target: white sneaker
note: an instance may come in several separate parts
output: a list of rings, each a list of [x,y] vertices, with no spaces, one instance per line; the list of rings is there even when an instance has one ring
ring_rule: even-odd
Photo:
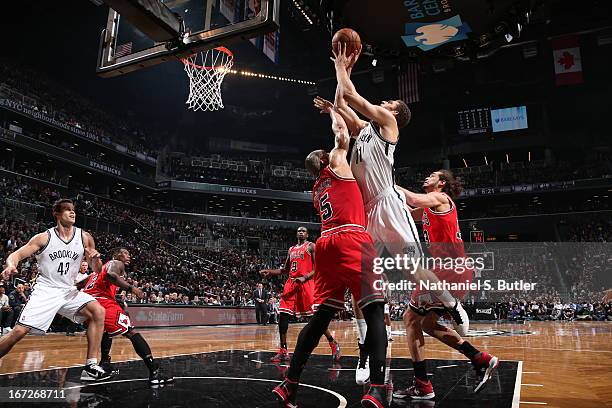
[[[356,373],[355,378],[357,385],[363,385],[370,381],[370,377],[369,358],[366,353],[364,345],[358,344],[360,351],[360,355],[356,369]]]
[[[6,327],[2,329],[2,334],[7,334],[11,332],[12,330],[12,328],[8,327]]]
[[[465,337],[469,330],[469,318],[467,314],[460,301],[456,300],[455,306],[451,309],[447,309],[448,313],[449,313],[453,320],[453,326],[455,330],[460,336]]]
[[[112,377],[113,373],[105,371],[100,365],[96,364],[91,364],[85,366],[82,371],[81,375],[80,380],[84,382],[93,382],[100,381],[108,379]]]

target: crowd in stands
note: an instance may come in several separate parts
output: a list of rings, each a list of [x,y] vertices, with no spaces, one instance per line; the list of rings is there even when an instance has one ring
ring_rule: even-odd
[[[97,249],[103,254],[108,254],[113,247],[122,246],[128,247],[132,255],[132,264],[128,269],[128,281],[142,289],[147,295],[144,300],[137,300],[124,293],[126,300],[150,303],[176,303],[196,305],[230,305],[235,306],[252,305],[252,291],[261,278],[258,272],[264,268],[278,267],[284,260],[280,255],[263,257],[255,251],[246,251],[232,248],[214,249],[201,248],[197,250],[183,248],[161,240],[159,236],[154,237],[142,230],[130,235],[119,235],[100,232],[94,233]],[[0,225],[0,257],[3,261],[13,251],[27,242],[34,234],[44,230],[51,225],[47,222],[30,222],[23,219],[7,217],[3,219]],[[37,273],[36,259],[32,258],[22,262],[17,278],[26,282],[32,281]],[[277,297],[282,287],[280,279],[266,279],[267,290]],[[10,287],[7,281],[4,286]]]
[[[577,180],[581,179],[608,178],[612,177],[612,158],[606,155],[589,160],[581,160],[577,158],[557,161],[553,163],[547,163],[543,161],[521,162],[516,162],[457,168],[452,169],[455,176],[461,178],[464,189],[494,187],[518,185]],[[429,174],[439,168],[429,165],[400,168],[396,169],[396,180],[398,184],[417,191],[421,190],[422,182]]]
[[[100,251],[107,255],[112,247],[125,246],[133,253],[133,263],[129,270],[129,281],[146,291],[146,300],[136,300],[129,293],[121,295],[129,302],[166,303],[216,306],[253,304],[252,293],[256,284],[262,281],[258,273],[259,269],[280,266],[284,260],[287,248],[295,242],[295,229],[211,222],[204,219],[196,221],[158,216],[149,210],[82,193],[76,197],[78,216],[99,217],[116,223],[130,225],[119,233],[92,231]],[[575,256],[568,256],[565,248],[551,245],[540,247],[530,245],[520,250],[498,251],[495,268],[491,271],[482,271],[481,279],[502,279],[523,280],[539,283],[536,291],[519,293],[471,294],[467,303],[494,302],[498,305],[497,317],[512,319],[593,319],[608,318],[609,306],[598,304],[602,288],[598,277],[609,272],[609,253],[595,245],[575,246]],[[13,213],[6,209],[1,209],[3,217],[0,221],[0,259],[4,260],[9,253],[27,242],[30,237],[52,225],[49,216]],[[37,204],[48,210],[52,202],[62,195],[57,189],[29,183],[19,179],[0,177],[0,200],[8,198],[30,204]],[[565,222],[562,238],[569,241],[609,242],[611,221],[606,215],[587,219],[583,217]],[[11,311],[15,311],[29,291],[27,284],[36,276],[37,267],[34,259],[21,263],[19,277],[24,283],[23,287],[4,281],[4,291],[12,302]],[[181,237],[204,237],[206,242],[231,241],[231,245],[187,247],[181,244]],[[283,284],[282,279],[274,278],[263,281],[274,303],[278,300]],[[400,294],[392,300],[392,315],[397,318],[405,309],[408,299],[407,294]],[[262,251],[262,246],[247,246],[246,237],[256,237],[263,241],[273,242],[278,251]],[[344,318],[352,315],[348,303]],[[312,231],[311,239],[316,239],[317,231]],[[558,317],[556,310],[563,311]]]
[[[147,127],[131,118],[122,118],[110,114],[89,100],[46,77],[37,71],[8,60],[2,60],[0,64],[0,83],[5,84],[5,97],[11,97],[18,102],[27,104],[31,108],[44,114],[51,118],[73,126],[79,129],[90,132],[98,136],[99,142],[114,147],[115,143],[125,146],[129,151],[155,157],[162,138],[156,135],[154,130],[142,131]]]
[[[303,159],[290,159],[278,160],[273,158],[256,156],[250,157],[233,156],[225,157],[218,154],[210,154],[198,156],[186,156],[182,155],[168,159],[168,164],[164,167],[166,176],[173,179],[196,182],[202,182],[291,191],[310,191],[314,182],[314,177],[309,174],[304,167]]]

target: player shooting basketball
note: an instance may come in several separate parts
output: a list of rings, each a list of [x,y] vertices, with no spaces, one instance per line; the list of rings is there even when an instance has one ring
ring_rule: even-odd
[[[384,101],[379,105],[372,104],[358,93],[350,78],[351,71],[359,56],[361,47],[348,56],[344,44],[340,43],[333,51],[337,82],[337,86],[334,104],[346,123],[352,137],[356,138],[351,155],[351,168],[362,194],[368,219],[367,228],[374,241],[379,257],[385,255],[392,257],[407,255],[418,259],[422,258],[422,250],[420,246],[418,234],[413,218],[407,210],[404,196],[395,189],[394,176],[394,151],[399,138],[399,130],[410,122],[411,114],[407,105],[402,100]],[[430,291],[441,301],[462,333],[466,333],[469,322],[467,314],[459,302],[446,290]],[[356,382],[360,384],[367,381],[369,372],[363,349],[363,342],[367,328],[358,309],[354,306],[359,336],[360,358],[356,374]],[[440,282],[434,273],[418,266],[413,272],[415,281]],[[315,107],[322,110],[333,104],[317,96],[314,101]],[[369,121],[362,120],[357,114],[355,110],[369,119]]]

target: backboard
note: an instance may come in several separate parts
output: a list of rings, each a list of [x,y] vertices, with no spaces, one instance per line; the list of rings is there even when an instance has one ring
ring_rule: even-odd
[[[170,41],[156,42],[140,31],[118,12],[110,8],[106,26],[101,34],[97,70],[98,75],[105,77],[117,76],[167,61],[189,56],[195,52],[230,44],[234,41],[252,38],[279,29],[279,8],[280,0],[159,0],[164,6],[181,18],[185,33]]]

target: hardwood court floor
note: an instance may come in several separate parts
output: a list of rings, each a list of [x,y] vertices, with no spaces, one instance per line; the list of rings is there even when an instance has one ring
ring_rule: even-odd
[[[504,360],[519,361],[520,395],[520,407],[536,406],[572,408],[591,407],[612,407],[612,322],[580,322],[570,323],[532,322],[525,324],[472,324],[471,329],[477,330],[476,336],[469,339],[479,349],[487,350]],[[179,328],[139,330],[149,342],[156,358],[224,350],[248,350],[277,351],[277,326],[234,326]],[[68,338],[61,333],[44,336],[28,336],[0,361],[0,374],[5,374],[83,365],[85,357],[86,338],[83,334]],[[356,332],[351,322],[333,322],[330,328],[342,347],[344,355],[356,355]],[[463,356],[430,338],[426,339],[428,357],[441,360],[464,360]],[[112,351],[113,361],[139,360],[129,341],[123,338],[115,338]],[[391,343],[391,357],[396,358],[409,358],[405,336],[400,333],[403,329],[401,322],[392,322],[396,340]],[[397,371],[394,378],[395,386],[405,387],[411,379],[411,371]],[[302,325],[291,325],[288,336],[290,350],[294,346],[296,337]],[[329,348],[324,339],[314,353],[329,354]]]

